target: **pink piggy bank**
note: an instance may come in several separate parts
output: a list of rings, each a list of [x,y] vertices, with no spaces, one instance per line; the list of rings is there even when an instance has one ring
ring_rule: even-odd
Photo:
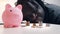
[[[19,5],[14,8],[10,6],[12,5],[7,4],[4,12],[3,11],[2,19],[4,23],[4,27],[6,28],[10,28],[17,27],[21,26],[21,23],[23,19],[22,9],[22,5]]]

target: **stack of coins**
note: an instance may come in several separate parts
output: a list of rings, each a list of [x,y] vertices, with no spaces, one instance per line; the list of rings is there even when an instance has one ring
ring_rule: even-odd
[[[36,23],[33,23],[32,28],[35,28],[36,27]]]
[[[42,22],[40,20],[39,22],[39,26],[42,26]]]
[[[27,21],[26,24],[26,26],[30,26],[30,21]]]
[[[46,22],[46,27],[49,27],[51,25],[47,23]]]

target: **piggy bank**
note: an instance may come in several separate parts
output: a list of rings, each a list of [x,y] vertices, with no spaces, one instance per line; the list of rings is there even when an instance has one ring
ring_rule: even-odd
[[[23,19],[22,9],[22,5],[19,5],[15,7],[11,7],[11,5],[7,4],[5,10],[2,15],[2,19],[4,23],[4,27],[6,28],[10,28],[17,27],[21,26],[21,23]]]

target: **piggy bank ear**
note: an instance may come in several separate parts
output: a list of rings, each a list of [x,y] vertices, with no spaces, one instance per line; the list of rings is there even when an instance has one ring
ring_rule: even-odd
[[[11,8],[11,5],[10,4],[6,4],[6,9]]]
[[[22,5],[19,5],[16,7],[22,10]]]

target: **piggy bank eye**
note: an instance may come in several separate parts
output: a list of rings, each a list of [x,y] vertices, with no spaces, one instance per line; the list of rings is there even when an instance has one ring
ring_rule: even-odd
[[[12,10],[9,11],[12,12]]]

